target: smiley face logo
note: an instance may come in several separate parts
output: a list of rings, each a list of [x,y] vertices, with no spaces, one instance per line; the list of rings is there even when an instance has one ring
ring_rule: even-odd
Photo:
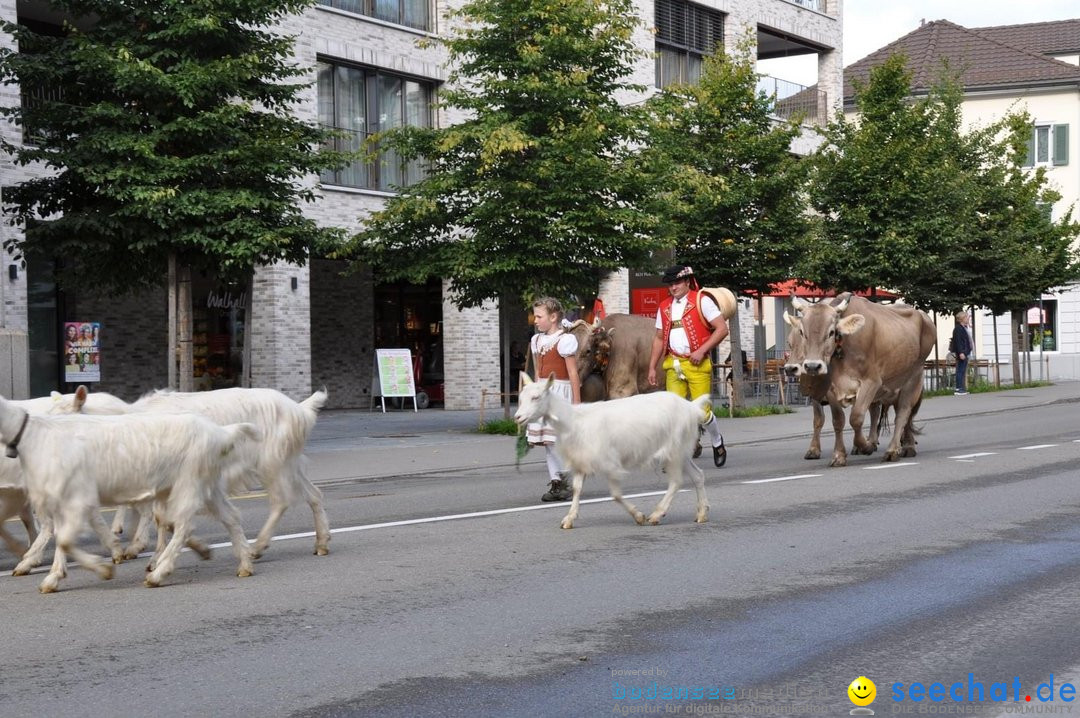
[[[873,702],[876,696],[876,686],[872,681],[864,676],[858,676],[848,687],[848,695],[853,704],[857,706],[867,706]]]

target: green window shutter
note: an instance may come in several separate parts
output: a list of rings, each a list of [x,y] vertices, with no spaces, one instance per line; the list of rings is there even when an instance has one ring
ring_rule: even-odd
[[[1023,166],[1028,167],[1034,166],[1035,160],[1035,138],[1036,128],[1033,127],[1027,141],[1027,151]]]
[[[1069,125],[1053,125],[1053,148],[1052,163],[1056,166],[1068,164],[1069,149],[1068,146],[1068,138]]]

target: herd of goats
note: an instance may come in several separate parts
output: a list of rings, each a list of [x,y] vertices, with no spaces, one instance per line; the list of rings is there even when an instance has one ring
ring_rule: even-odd
[[[38,590],[52,593],[66,574],[66,556],[105,579],[113,576],[113,564],[136,556],[146,545],[152,520],[157,526],[157,545],[144,583],[157,587],[172,571],[180,551],[185,545],[206,559],[210,551],[193,533],[193,518],[200,513],[209,513],[227,528],[238,563],[237,576],[252,576],[252,562],[268,547],[278,520],[293,501],[302,496],[313,510],[315,525],[315,554],[326,555],[331,534],[320,490],[304,475],[302,449],[328,396],[323,390],[298,403],[275,390],[237,388],[195,393],[154,392],[130,404],[106,393],[89,393],[82,386],[74,393],[13,402],[0,397],[0,438],[7,447],[7,458],[0,461],[0,539],[21,558],[13,573],[23,576],[40,563],[49,540],[55,536],[54,561]],[[270,515],[252,545],[248,543],[229,495],[264,487],[270,502]],[[140,517],[131,544],[125,548],[101,515],[101,506],[131,507]],[[88,523],[111,553],[111,561],[83,550],[76,542]],[[22,519],[32,544],[27,549],[3,529],[3,523],[16,515]]]
[[[66,575],[67,555],[105,580],[113,576],[113,564],[135,557],[148,545],[151,522],[157,526],[157,543],[144,584],[159,586],[172,571],[184,546],[207,559],[210,550],[193,533],[194,516],[206,512],[226,526],[241,577],[253,575],[253,562],[268,546],[280,517],[293,502],[303,497],[314,514],[316,555],[327,554],[330,532],[321,492],[304,474],[302,450],[328,395],[323,390],[298,403],[275,390],[237,388],[195,393],[156,391],[132,403],[81,387],[74,393],[19,401],[0,399],[0,440],[7,446],[6,459],[0,460],[0,539],[21,559],[12,573],[22,576],[41,563],[49,540],[55,537],[54,561],[38,590],[53,593]],[[922,367],[937,338],[927,314],[903,305],[882,306],[848,294],[815,304],[794,300],[795,315],[787,315],[790,354],[785,370],[800,381],[803,394],[814,401],[814,433],[806,459],[819,459],[825,405],[831,410],[836,439],[831,466],[844,466],[847,457],[842,435],[848,411],[856,453],[874,453],[887,412],[894,411],[896,429],[883,457],[887,462],[915,454],[914,419],[922,400]],[[572,529],[585,476],[606,476],[611,496],[640,524],[657,524],[665,514],[686,473],[691,476],[697,495],[696,522],[706,522],[709,506],[704,488],[704,472],[692,461],[700,424],[708,418],[708,396],[692,402],[662,390],[610,399],[606,401],[572,405],[550,391],[551,380],[533,382],[524,374],[515,419],[519,425],[544,419],[555,426],[559,436],[558,449],[572,477],[573,497],[561,528]],[[663,467],[669,486],[652,513],[646,516],[621,496],[620,481],[630,470]],[[230,495],[261,488],[266,489],[271,513],[252,544],[247,541]],[[79,548],[78,539],[88,523],[111,553],[111,561]],[[20,516],[31,542],[27,549],[3,528],[5,521]],[[139,515],[129,546],[119,542],[125,506]],[[112,528],[102,518],[102,506],[120,506]],[[601,326],[586,329],[600,339]],[[862,431],[865,418],[871,419],[866,436]]]

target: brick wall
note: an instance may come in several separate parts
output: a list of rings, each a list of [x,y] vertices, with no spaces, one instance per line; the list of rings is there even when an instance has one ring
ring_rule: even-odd
[[[472,410],[480,407],[483,389],[496,394],[500,388],[499,327],[499,314],[497,302],[489,302],[478,308],[459,310],[449,300],[449,282],[443,281],[443,317],[445,393],[445,410]],[[498,398],[489,398],[487,406],[499,406]]]
[[[329,408],[369,408],[374,361],[373,340],[373,284],[370,271],[344,276],[345,261],[313,260],[311,264],[311,357],[312,384],[316,388],[327,387]]]

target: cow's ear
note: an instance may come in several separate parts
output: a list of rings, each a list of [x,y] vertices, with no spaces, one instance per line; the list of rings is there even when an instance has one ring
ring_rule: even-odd
[[[526,386],[534,383],[531,377],[527,373],[523,372],[519,372],[520,376],[520,386]]]
[[[611,328],[606,330],[607,337],[610,339],[613,335],[615,331],[615,328]]]
[[[799,319],[792,316],[785,310],[783,316],[786,323],[794,329],[798,329],[801,327],[801,323]]]
[[[857,332],[862,329],[865,323],[865,317],[860,314],[854,314],[843,318],[838,322],[837,326],[838,332],[842,335],[849,335]]]

